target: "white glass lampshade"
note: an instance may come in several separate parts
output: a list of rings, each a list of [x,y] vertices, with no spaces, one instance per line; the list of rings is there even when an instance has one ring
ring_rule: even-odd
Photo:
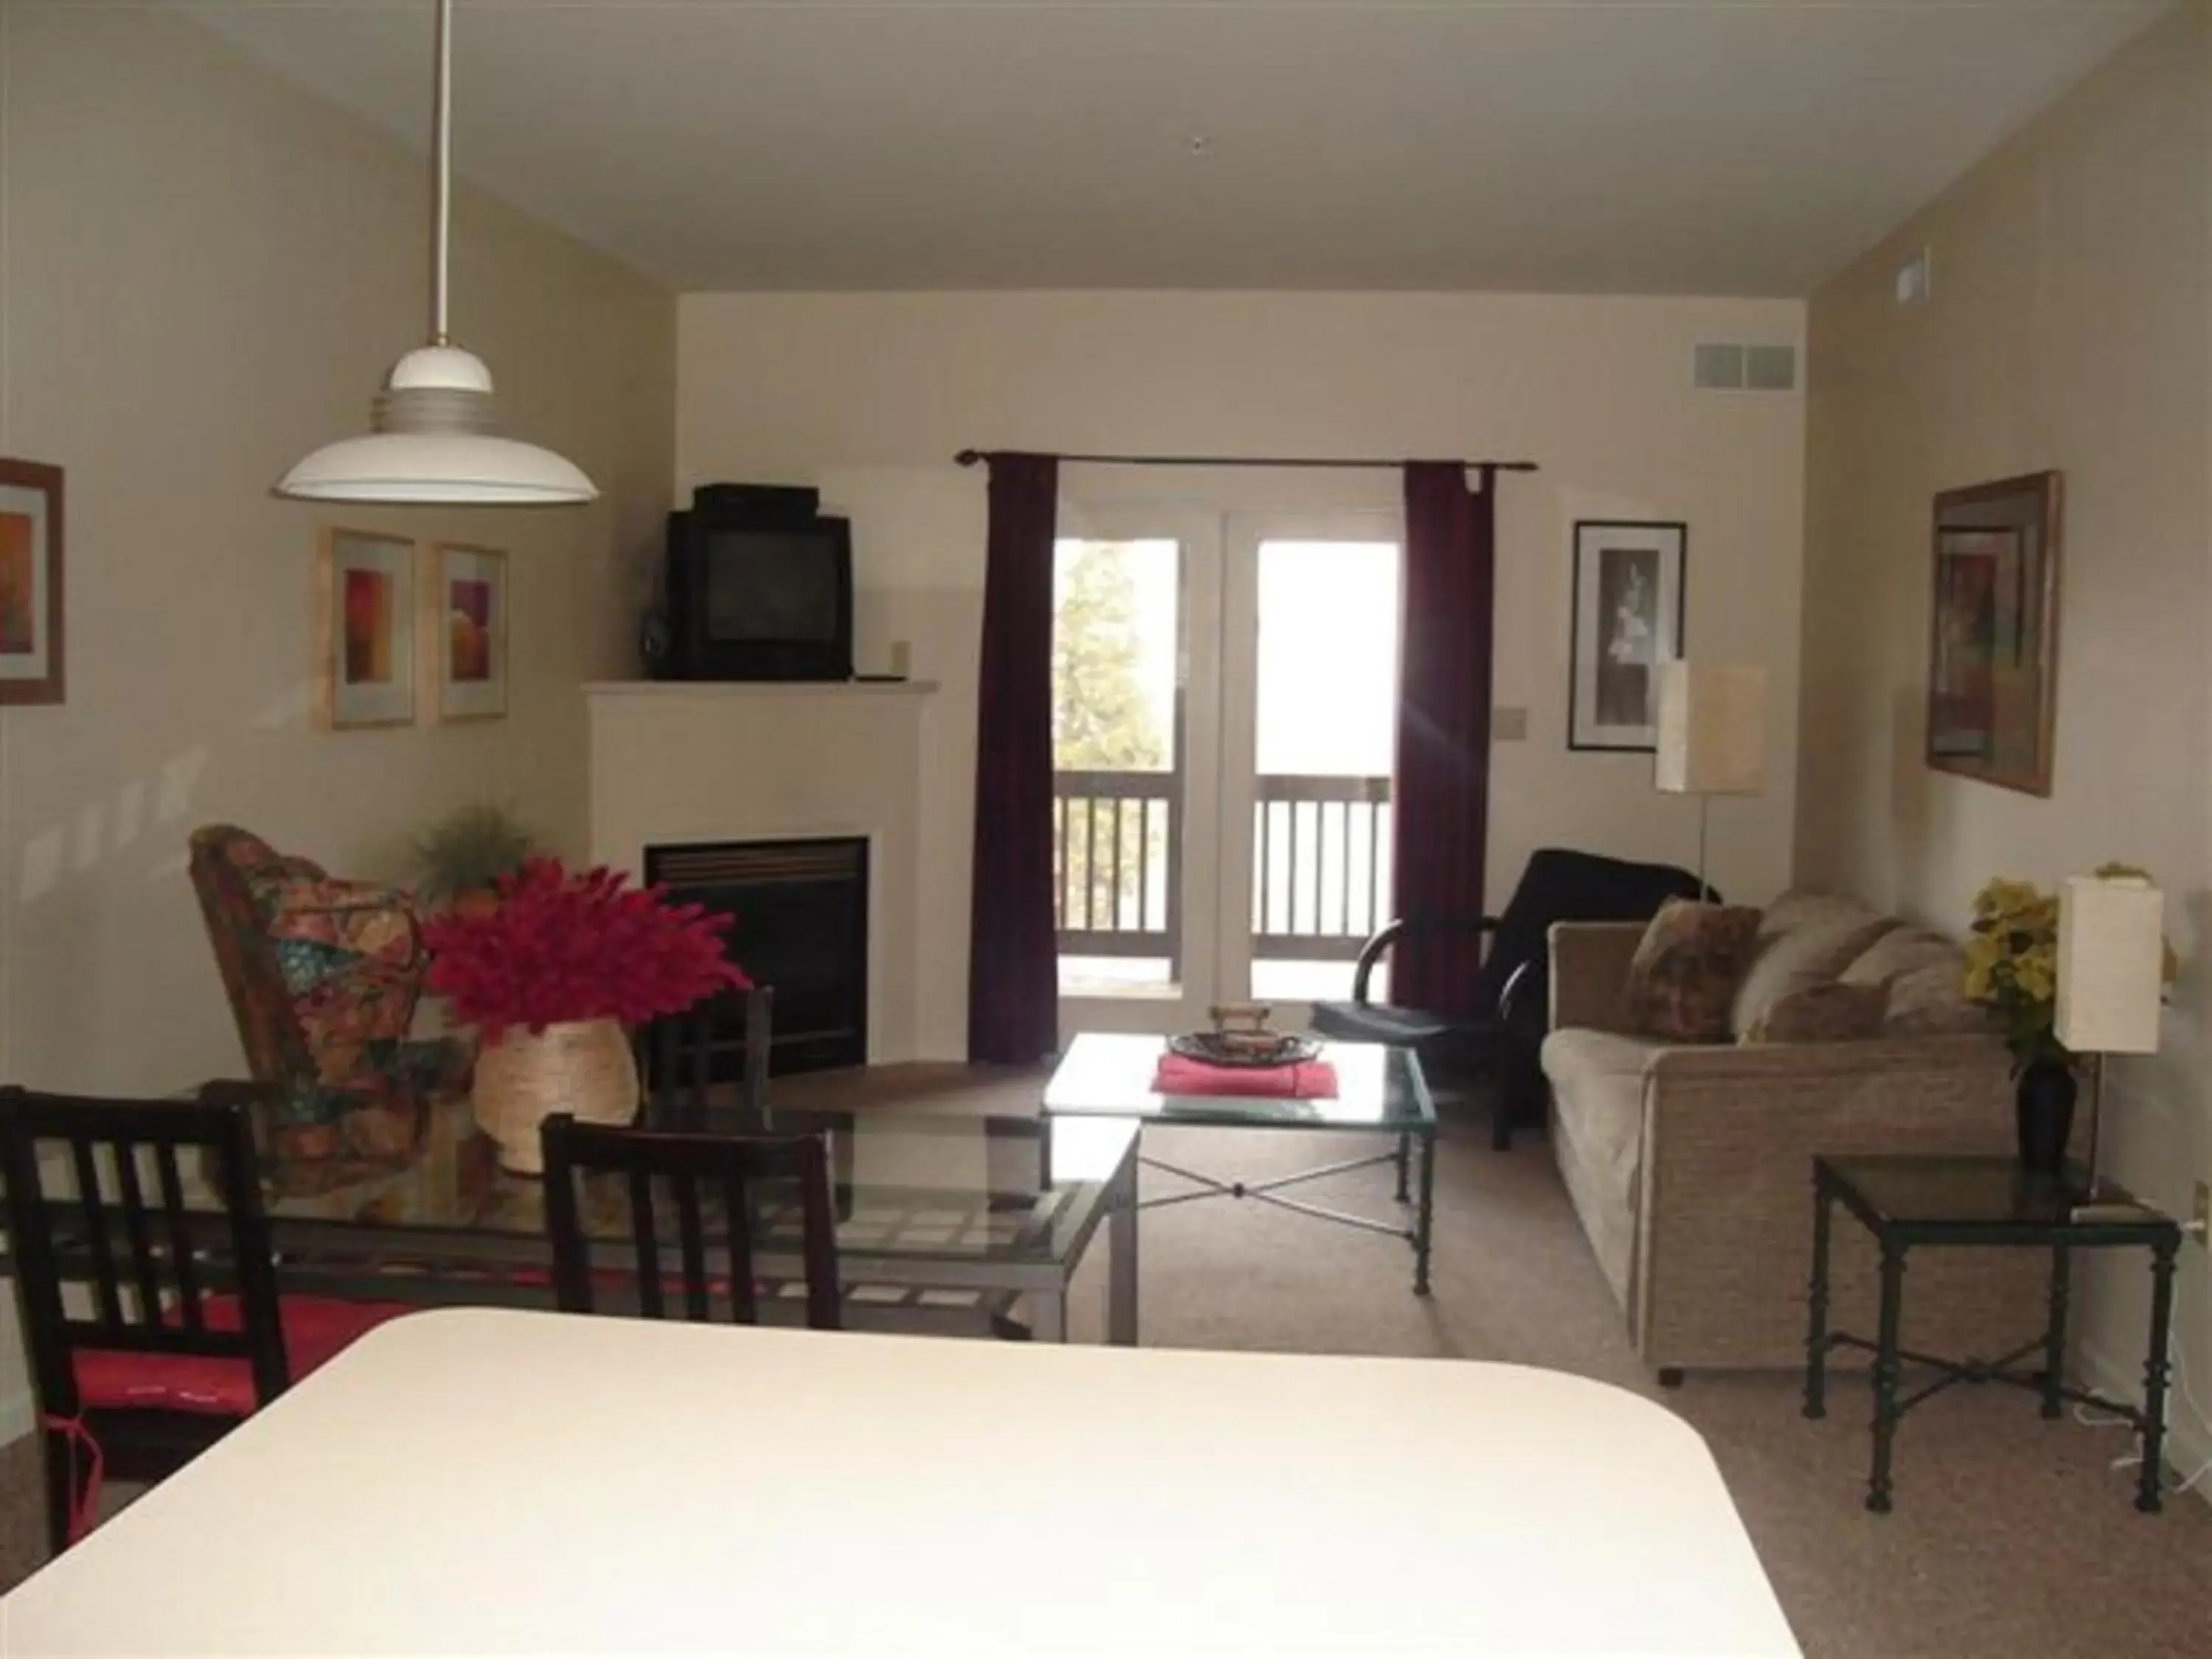
[[[2157,1051],[2163,987],[2163,893],[2146,879],[2130,877],[2074,877],[2062,884],[2059,898],[2058,961],[2054,1030],[2060,1042],[2079,1054],[2147,1054]]]
[[[366,502],[489,505],[555,505],[590,501],[599,493],[582,471],[552,450],[496,435],[493,428],[492,377],[479,358],[457,348],[440,344],[411,350],[396,363],[374,406],[372,434],[324,446],[297,463],[276,485],[277,494],[301,499]]]
[[[1764,788],[1765,757],[1765,673],[1758,667],[1671,661],[1658,664],[1658,709],[1655,783],[1662,792],[1700,794],[1756,794]]]

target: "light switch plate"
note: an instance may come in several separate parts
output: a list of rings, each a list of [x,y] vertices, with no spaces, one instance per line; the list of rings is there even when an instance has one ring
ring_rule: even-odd
[[[1528,711],[1525,707],[1499,707],[1493,709],[1492,716],[1492,735],[1493,742],[1521,742],[1528,740]]]

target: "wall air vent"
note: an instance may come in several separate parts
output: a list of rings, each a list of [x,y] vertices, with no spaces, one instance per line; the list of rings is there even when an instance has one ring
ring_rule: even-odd
[[[1769,392],[1791,392],[1796,389],[1796,348],[1793,345],[1707,343],[1694,347],[1693,384],[1699,390]]]
[[[1741,390],[1744,384],[1744,347],[1731,344],[1702,343],[1695,348],[1694,385],[1701,390]]]
[[[1745,388],[1755,392],[1790,392],[1796,387],[1796,354],[1794,347],[1784,345],[1752,345],[1746,348]]]

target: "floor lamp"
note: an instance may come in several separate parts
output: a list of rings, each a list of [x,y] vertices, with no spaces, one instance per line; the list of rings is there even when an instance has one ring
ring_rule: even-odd
[[[2163,894],[2146,878],[2130,875],[2069,877],[2060,887],[2054,1035],[2065,1048],[2078,1054],[2097,1055],[2096,1088],[2087,1161],[2087,1196],[2094,1200],[2099,1178],[2098,1151],[2106,1100],[2105,1056],[2114,1054],[2150,1054],[2158,1051],[2164,987]]]
[[[1658,709],[1655,782],[1661,793],[1697,794],[1700,802],[1697,875],[1702,893],[1706,883],[1711,797],[1720,794],[1755,795],[1763,791],[1765,759],[1765,673],[1757,667],[1671,660],[1658,665]]]

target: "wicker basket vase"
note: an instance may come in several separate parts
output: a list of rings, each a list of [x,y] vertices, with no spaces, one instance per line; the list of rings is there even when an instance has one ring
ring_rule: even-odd
[[[631,1122],[640,1102],[640,1088],[634,1055],[621,1025],[611,1018],[553,1024],[538,1035],[517,1028],[483,1050],[477,1058],[471,1100],[477,1125],[500,1147],[499,1162],[507,1170],[532,1176],[544,1172],[539,1126],[550,1115],[567,1110],[580,1121],[618,1124]]]

